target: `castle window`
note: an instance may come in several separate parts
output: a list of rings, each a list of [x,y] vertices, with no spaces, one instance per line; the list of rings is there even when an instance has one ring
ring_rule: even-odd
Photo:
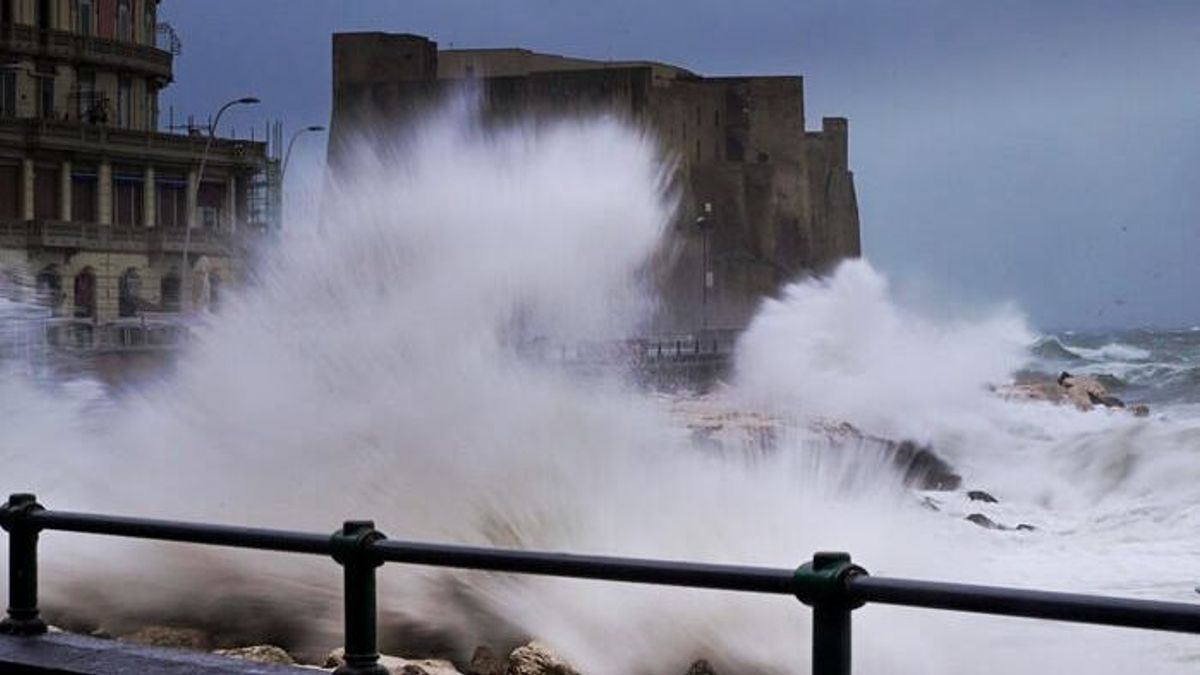
[[[744,161],[744,147],[738,139],[732,136],[727,136],[726,141],[726,157],[728,161],[739,162]]]

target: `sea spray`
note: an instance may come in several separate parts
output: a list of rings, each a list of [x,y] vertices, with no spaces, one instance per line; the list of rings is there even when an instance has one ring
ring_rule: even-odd
[[[409,539],[792,567],[820,549],[845,549],[875,573],[1052,586],[1065,582],[1077,543],[1052,526],[1031,534],[985,532],[951,514],[953,493],[935,513],[899,485],[893,469],[877,449],[832,445],[805,425],[806,416],[841,415],[868,428],[912,431],[910,415],[932,429],[940,405],[956,411],[957,452],[975,481],[991,480],[992,452],[1015,440],[1045,449],[1038,425],[1008,434],[1020,414],[1067,420],[1075,411],[1015,406],[1009,418],[981,387],[988,378],[1005,378],[1022,326],[1010,317],[954,327],[909,316],[880,292],[880,277],[863,264],[850,265],[830,282],[790,293],[837,323],[849,286],[871,305],[850,305],[840,327],[786,318],[788,298],[746,336],[729,402],[785,412],[770,452],[712,452],[696,446],[666,405],[615,380],[583,380],[522,356],[514,345],[544,337],[562,340],[635,335],[653,303],[644,286],[645,268],[663,246],[672,206],[652,141],[608,118],[485,130],[458,109],[396,146],[378,143],[353,150],[316,223],[292,222],[264,255],[260,275],[203,326],[172,376],[128,393],[116,405],[80,392],[46,392],[40,383],[5,379],[1,403],[22,413],[0,429],[0,455],[11,490],[36,490],[50,507],[331,531],[345,518],[372,517],[388,535]],[[380,576],[385,649],[409,653],[442,650],[462,658],[476,644],[539,637],[593,675],[682,672],[691,658],[706,657],[725,672],[802,673],[807,669],[808,610],[791,599],[388,566]],[[149,622],[196,623],[225,640],[276,640],[313,657],[339,641],[340,591],[337,568],[328,560],[46,534],[43,579],[47,604],[60,619],[117,631]],[[856,616],[856,660],[866,672],[1129,672],[1149,658],[1164,671],[1179,661],[1156,653],[1164,639],[869,606]],[[914,350],[932,339],[957,367],[932,375],[886,358],[888,342]],[[803,372],[855,357],[838,340],[848,340],[870,358],[822,377],[836,407],[807,392]],[[760,388],[758,339],[784,384]],[[875,406],[849,406],[856,386]],[[1093,583],[1085,574],[1072,577],[1077,588]]]
[[[1017,311],[1003,306],[985,318],[968,321],[937,320],[900,307],[892,298],[885,278],[864,261],[843,263],[830,278],[796,283],[785,288],[780,299],[766,301],[739,342],[736,374],[737,392],[755,407],[765,407],[805,416],[848,420],[885,435],[922,438],[953,416],[972,413],[991,397],[987,387],[1004,382],[1027,361],[1032,334]]]

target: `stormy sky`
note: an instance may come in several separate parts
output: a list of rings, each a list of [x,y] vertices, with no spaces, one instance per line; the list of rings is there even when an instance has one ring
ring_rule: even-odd
[[[265,100],[261,107],[227,113],[222,132],[280,118],[290,129],[328,122],[330,98],[330,33],[357,29],[427,34],[445,47],[520,47],[601,59],[650,59],[675,63],[706,75],[801,74],[806,77],[808,126],[818,128],[823,114],[850,117],[851,159],[859,193],[865,255],[904,292],[950,308],[1013,301],[1041,328],[1186,327],[1200,324],[1200,2],[1113,0],[900,1],[688,0],[573,0],[167,0],[161,18],[173,24],[184,43],[173,86],[164,93],[162,109],[203,117],[226,100],[251,93]],[[302,169],[319,165],[325,139],[305,139],[292,160]]]

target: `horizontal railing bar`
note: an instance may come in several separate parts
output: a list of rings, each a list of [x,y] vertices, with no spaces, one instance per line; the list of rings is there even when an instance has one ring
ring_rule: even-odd
[[[601,580],[790,595],[794,593],[793,580],[794,570],[784,569],[598,556],[531,551],[524,551],[409,542],[389,539],[373,543],[372,548],[376,555],[384,561],[445,567]]]
[[[880,577],[863,575],[851,578],[848,583],[849,597],[855,601],[1006,616],[1031,618],[1200,634],[1200,605],[1171,602],[949,583]]]
[[[383,539],[364,546],[381,561],[489,571],[786,595],[795,594],[794,570],[786,569],[489,548]],[[1200,604],[1192,604],[858,575],[848,578],[845,598],[852,603],[861,602],[1191,633],[1200,633]],[[25,524],[41,529],[255,549],[326,555],[334,553],[329,535],[280,530],[55,511],[33,511],[20,516]]]
[[[333,551],[329,535],[280,530],[103,515],[58,511],[36,511],[25,516],[28,523],[42,529],[223,546],[300,553],[329,555]]]

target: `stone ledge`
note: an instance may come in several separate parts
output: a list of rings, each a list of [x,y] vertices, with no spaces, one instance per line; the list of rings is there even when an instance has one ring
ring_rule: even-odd
[[[259,663],[198,652],[142,646],[123,642],[62,633],[53,633],[35,637],[0,636],[0,672],[15,675],[126,675],[134,673],[177,675],[213,675],[219,673],[278,675],[312,674],[320,669]]]

